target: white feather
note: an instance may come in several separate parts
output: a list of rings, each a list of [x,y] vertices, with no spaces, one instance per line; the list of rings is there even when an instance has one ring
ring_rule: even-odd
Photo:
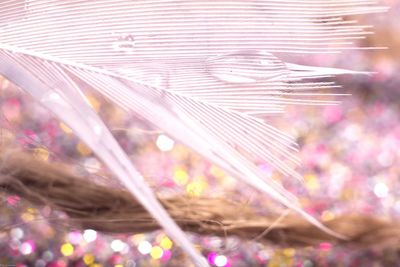
[[[352,42],[368,34],[368,27],[358,25],[353,21],[344,21],[341,16],[385,11],[368,0],[304,0],[200,1],[166,0],[130,1],[98,0],[94,1],[76,0],[9,0],[0,2],[0,72],[33,96],[73,129],[93,150],[178,243],[186,250],[198,266],[207,266],[206,262],[194,248],[180,229],[167,214],[101,120],[86,102],[79,88],[84,82],[127,110],[138,114],[246,183],[269,195],[303,216],[312,223],[332,235],[337,235],[302,210],[295,197],[274,181],[263,174],[253,163],[255,159],[262,159],[286,175],[302,179],[293,168],[300,163],[294,154],[297,148],[293,139],[267,123],[266,116],[283,112],[285,105],[296,104],[327,105],[335,102],[311,99],[314,90],[331,87],[332,83],[310,82],[309,79],[356,73],[345,70],[301,65],[285,61],[288,55],[335,53],[345,49],[353,49]]]

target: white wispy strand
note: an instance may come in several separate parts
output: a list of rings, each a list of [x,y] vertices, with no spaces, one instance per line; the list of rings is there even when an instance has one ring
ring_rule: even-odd
[[[197,266],[208,266],[205,260],[191,244],[185,235],[167,214],[104,124],[88,104],[80,88],[85,83],[128,111],[138,114],[176,139],[187,145],[234,176],[301,214],[312,223],[332,235],[337,235],[302,210],[295,197],[256,167],[254,160],[264,160],[285,175],[303,179],[293,168],[301,163],[296,156],[297,146],[291,137],[268,124],[265,118],[283,112],[286,105],[334,105],[338,102],[315,99],[321,89],[337,87],[332,82],[313,82],[313,79],[360,72],[295,64],[284,60],[289,55],[335,53],[356,48],[353,43],[371,33],[369,25],[358,25],[356,21],[342,19],[343,16],[386,11],[374,1],[362,0],[266,0],[233,1],[163,0],[134,1],[93,0],[8,0],[0,2],[0,72],[31,95],[69,125],[80,138],[90,146],[93,150],[146,208],[175,241],[189,254]]]

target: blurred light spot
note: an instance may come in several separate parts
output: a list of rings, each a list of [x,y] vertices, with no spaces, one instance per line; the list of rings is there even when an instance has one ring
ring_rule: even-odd
[[[74,251],[74,249],[73,245],[69,243],[66,243],[62,245],[60,250],[63,255],[67,257],[72,255]]]
[[[173,242],[166,236],[164,237],[163,237],[160,243],[160,246],[164,249],[171,249],[173,245]]]
[[[111,241],[111,246],[112,250],[116,252],[120,252],[124,250],[127,245],[125,245],[127,244],[118,239]]]
[[[382,198],[387,197],[389,192],[389,189],[385,183],[380,182],[376,184],[374,188],[374,192],[377,197]]]
[[[152,245],[147,241],[144,241],[140,242],[138,246],[138,250],[141,254],[145,255],[150,253],[152,248]]]
[[[68,241],[73,244],[75,245],[79,244],[82,240],[82,234],[78,231],[74,231],[69,233],[68,234]]]
[[[16,239],[20,239],[23,238],[24,234],[23,230],[20,228],[13,228],[10,232],[11,236]]]
[[[21,244],[20,250],[21,254],[26,255],[28,255],[32,253],[34,249],[33,242],[25,242]]]
[[[307,189],[311,192],[315,192],[316,191],[320,188],[320,184],[316,176],[312,174],[307,174],[303,176],[306,184]]]
[[[350,141],[355,141],[359,140],[360,136],[362,133],[360,126],[359,126],[355,124],[350,124],[345,128],[344,133],[344,138],[345,138]]]
[[[189,183],[186,187],[186,189],[187,193],[191,196],[200,196],[203,192],[207,185],[208,184],[204,181],[196,181]]]
[[[174,146],[174,140],[173,140],[166,136],[162,134],[160,135],[159,135],[157,139],[156,144],[159,149],[164,152],[172,150]]]
[[[97,233],[96,231],[91,229],[88,229],[84,231],[83,237],[85,241],[89,243],[95,241],[97,238]]]
[[[85,256],[84,254],[83,260],[86,265],[89,265],[93,263],[95,259],[95,257],[91,254],[86,254]]]
[[[216,256],[214,260],[214,264],[219,267],[223,267],[227,265],[228,261],[227,257],[223,255],[220,255]]]
[[[163,255],[163,250],[162,248],[158,246],[155,246],[151,248],[150,254],[153,259],[160,259]]]
[[[183,185],[187,184],[188,180],[189,180],[189,176],[187,172],[185,170],[181,169],[177,169],[174,173],[173,178],[174,182],[178,185]]]

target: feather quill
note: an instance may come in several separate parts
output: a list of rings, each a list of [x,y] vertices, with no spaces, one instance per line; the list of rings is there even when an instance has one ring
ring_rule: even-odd
[[[87,84],[125,109],[140,115],[178,140],[192,148],[233,175],[302,215],[312,223],[330,234],[339,236],[302,210],[295,197],[259,170],[253,162],[256,158],[264,160],[286,175],[301,179],[294,167],[300,163],[295,154],[297,147],[292,138],[267,123],[266,116],[283,112],[285,105],[326,105],[334,102],[313,99],[313,90],[332,87],[332,83],[315,82],[311,79],[357,73],[345,70],[302,65],[284,60],[290,55],[334,53],[353,48],[353,42],[370,33],[367,26],[358,25],[353,21],[342,20],[343,16],[386,11],[371,0],[289,0],[213,1],[153,0],[149,1],[79,0],[58,1],[54,0],[8,0],[0,2],[0,72],[35,98],[71,127],[93,150],[186,252],[190,255],[197,266],[208,266],[183,233],[168,215],[101,120],[88,104],[79,86]]]

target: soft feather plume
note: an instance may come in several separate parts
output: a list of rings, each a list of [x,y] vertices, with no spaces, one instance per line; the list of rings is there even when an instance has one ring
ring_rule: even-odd
[[[318,0],[188,1],[156,0],[152,1],[104,0],[89,1],[81,0],[8,0],[0,2],[0,72],[40,102],[68,125],[104,162],[177,243],[183,247],[198,266],[209,266],[160,204],[104,124],[87,102],[80,88],[88,85],[127,110],[136,113],[240,179],[301,214],[309,221],[332,235],[337,235],[302,210],[295,197],[259,170],[253,162],[256,158],[264,160],[286,175],[301,179],[300,175],[293,169],[299,162],[294,153],[298,147],[291,138],[266,122],[266,116],[282,112],[285,106],[291,104],[311,104],[316,105],[335,104],[328,101],[312,99],[314,90],[331,87],[331,83],[314,82],[310,79],[355,73],[351,71],[302,65],[285,60],[291,55],[327,53],[335,53],[345,49],[353,49],[352,42],[368,33],[368,26],[359,26],[353,21],[343,20],[342,16],[385,11],[373,1],[363,0]]]

